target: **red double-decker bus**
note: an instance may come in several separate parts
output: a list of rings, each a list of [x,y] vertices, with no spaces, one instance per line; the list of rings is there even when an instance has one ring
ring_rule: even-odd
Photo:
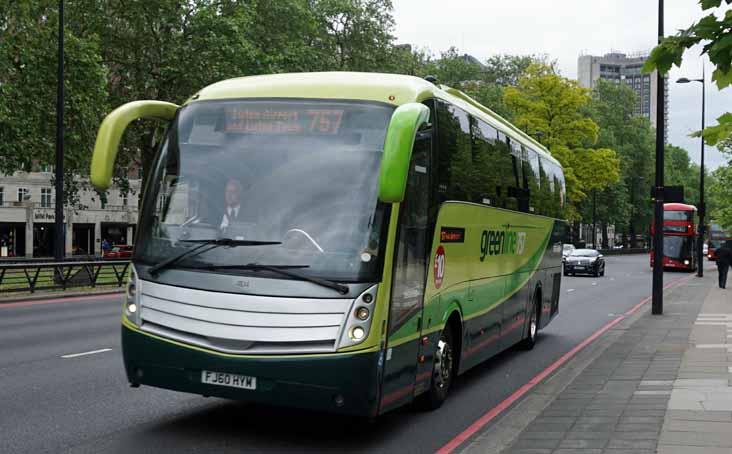
[[[664,208],[664,251],[663,264],[664,268],[695,271],[697,266],[696,249],[697,234],[695,218],[697,210],[696,206],[679,203],[665,203]],[[651,249],[650,261],[652,267],[654,262],[654,251]],[[652,224],[651,235],[655,233]]]
[[[716,261],[716,249],[720,247],[727,241],[732,240],[732,232],[727,231],[723,230],[720,226],[716,224],[712,224],[709,230],[708,251],[707,256],[710,261]]]

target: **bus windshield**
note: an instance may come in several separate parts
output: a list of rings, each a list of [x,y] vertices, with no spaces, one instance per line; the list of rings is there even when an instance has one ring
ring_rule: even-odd
[[[671,221],[689,221],[693,220],[694,216],[694,211],[665,210],[664,213],[664,220]]]
[[[377,201],[377,183],[386,131],[393,107],[379,104],[338,101],[294,100],[227,100],[193,103],[181,109],[169,129],[158,154],[146,193],[141,218],[136,261],[152,265],[182,253],[202,241],[219,238],[280,243],[211,249],[176,262],[175,267],[190,268],[225,267],[216,272],[283,278],[278,274],[232,268],[239,265],[257,264],[279,266],[296,266],[301,274],[347,282],[376,281],[383,258],[383,238],[389,206]]]
[[[692,238],[687,236],[664,236],[663,241],[663,251],[665,256],[676,260],[680,260],[691,257]]]

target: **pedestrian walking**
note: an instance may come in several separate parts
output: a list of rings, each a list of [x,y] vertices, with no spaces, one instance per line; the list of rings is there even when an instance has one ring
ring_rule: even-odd
[[[104,256],[111,250],[111,246],[107,239],[103,239],[101,244],[102,254]]]
[[[726,284],[728,271],[732,260],[732,241],[728,241],[715,251],[719,276],[719,287],[723,289],[726,288]]]

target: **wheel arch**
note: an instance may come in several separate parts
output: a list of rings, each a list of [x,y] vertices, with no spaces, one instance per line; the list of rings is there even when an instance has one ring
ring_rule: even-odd
[[[455,364],[455,375],[457,375],[460,370],[462,351],[464,340],[463,320],[462,311],[457,301],[452,301],[447,307],[444,313],[443,318],[444,322],[442,330],[448,328],[452,330],[453,337],[455,344],[456,353],[455,357],[457,360]]]

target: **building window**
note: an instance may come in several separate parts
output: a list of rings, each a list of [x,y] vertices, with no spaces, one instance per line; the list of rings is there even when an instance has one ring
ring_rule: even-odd
[[[1,207],[4,203],[4,188],[2,187],[0,187],[0,205]]]
[[[51,207],[51,189],[49,188],[42,188],[41,191],[41,206],[45,208],[47,208]]]
[[[128,207],[128,193],[122,193],[121,196],[122,205],[126,207],[127,205]]]
[[[28,200],[30,197],[29,190],[26,188],[18,188],[17,194],[18,198],[18,202],[23,202],[24,200]]]

